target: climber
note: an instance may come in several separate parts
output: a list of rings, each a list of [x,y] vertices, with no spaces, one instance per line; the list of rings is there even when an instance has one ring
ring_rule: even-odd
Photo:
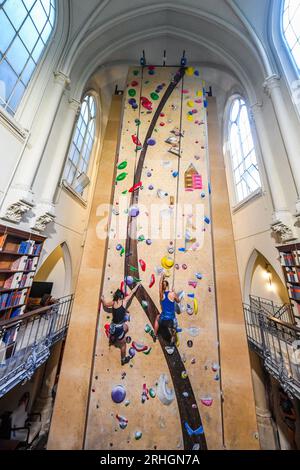
[[[113,296],[113,300],[109,301],[105,301],[104,297],[102,294],[101,299],[104,307],[108,308],[112,308],[112,321],[109,328],[109,334],[110,344],[114,344],[115,346],[120,348],[121,354],[121,365],[127,364],[130,360],[130,356],[126,356],[126,335],[128,331],[128,325],[127,323],[128,317],[126,309],[127,305],[135,294],[140,284],[137,284],[132,290],[129,295],[125,297],[124,293],[119,289],[117,289]]]
[[[158,331],[160,331],[165,339],[171,343],[175,343],[176,339],[176,325],[175,306],[175,302],[180,302],[180,300],[176,294],[173,289],[169,290],[169,284],[162,273],[159,284],[159,293],[162,310],[161,314],[156,317],[154,325],[154,333],[153,337],[154,343],[157,339]]]

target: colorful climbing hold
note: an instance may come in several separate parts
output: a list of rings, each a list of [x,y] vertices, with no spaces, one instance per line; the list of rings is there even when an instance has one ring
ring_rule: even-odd
[[[150,279],[149,288],[151,288],[155,283],[155,278],[154,274],[152,274]]]
[[[117,182],[118,180],[118,182],[123,180],[127,177],[128,173],[124,173],[126,172],[119,174],[116,179]]]
[[[138,216],[140,211],[139,212],[139,208],[136,206],[131,206],[129,210],[129,213],[130,217],[134,217],[133,218]]]
[[[166,256],[161,259],[161,266],[165,269],[169,269],[173,267],[174,265],[174,260],[171,258]]]
[[[112,400],[116,403],[120,403],[123,402],[126,396],[126,391],[123,385],[118,385],[112,388],[111,396]]]
[[[148,350],[150,348],[142,343],[139,343],[135,341],[132,342],[132,347],[138,352],[143,352]]]
[[[144,273],[146,269],[146,263],[141,259],[139,259],[139,263],[141,268]]]
[[[136,90],[132,88],[128,90],[128,95],[132,97],[136,96]]]
[[[126,168],[128,163],[126,162],[128,161],[123,161],[123,162],[119,164],[117,168],[118,170],[122,170]]]
[[[132,140],[135,145],[140,146],[141,146],[141,142],[140,141],[136,135],[132,135],[131,138],[132,136]]]
[[[158,100],[159,99],[159,95],[155,92],[152,92],[150,95],[150,97],[154,100]]]
[[[135,440],[140,440],[142,437],[142,432],[140,431],[136,431],[135,434]]]
[[[137,183],[129,189],[130,194],[131,193],[142,187],[142,183],[141,181]]]
[[[147,144],[150,146],[154,146],[156,143],[155,139],[151,138],[150,137],[147,141]]]

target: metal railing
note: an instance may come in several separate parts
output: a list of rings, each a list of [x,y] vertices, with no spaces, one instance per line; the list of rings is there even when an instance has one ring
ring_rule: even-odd
[[[249,345],[263,360],[265,369],[276,378],[281,384],[284,390],[292,397],[296,397],[300,400],[300,353],[297,349],[300,345],[300,328],[266,314],[263,310],[244,304],[244,312],[247,336]]]
[[[73,294],[59,299],[56,303],[51,305],[28,312],[19,317],[0,322],[0,398],[19,383],[29,380],[33,375],[37,368],[47,360],[50,354],[51,346],[65,337],[69,324],[73,300]]]
[[[274,317],[285,322],[295,325],[296,323],[292,308],[290,304],[279,305],[268,299],[263,298],[251,295],[249,296],[250,302],[250,306],[254,309],[258,309],[270,316]]]

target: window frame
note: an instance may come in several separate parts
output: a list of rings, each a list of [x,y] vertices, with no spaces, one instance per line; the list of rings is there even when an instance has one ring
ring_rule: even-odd
[[[293,67],[295,74],[298,79],[300,79],[300,64],[298,68],[298,66],[295,59],[287,39],[285,34],[283,25],[284,19],[284,13],[286,0],[282,0],[280,6],[280,33],[282,37],[282,39],[286,48],[286,51],[289,57],[292,68]],[[300,32],[299,34],[299,38],[297,38],[299,41],[300,37]],[[299,9],[300,7],[300,2],[299,4]]]
[[[227,171],[227,177],[230,181],[230,197],[232,201],[232,212],[234,213],[255,199],[262,196],[263,192],[263,180],[262,165],[260,160],[261,158],[258,139],[256,133],[253,120],[249,111],[249,107],[248,102],[241,93],[231,93],[226,102],[224,113],[224,129],[223,133],[224,151],[225,161],[227,162],[227,166],[229,173]],[[260,181],[260,186],[245,197],[243,199],[239,200],[235,175],[235,171],[233,165],[233,161],[230,138],[230,133],[232,124],[231,115],[232,108],[234,103],[237,99],[242,100],[245,104],[253,145],[253,149],[255,153]],[[246,159],[243,156],[243,165]],[[251,150],[248,155],[253,151]]]
[[[96,152],[98,148],[98,141],[100,138],[99,133],[100,113],[101,109],[99,97],[95,91],[91,89],[85,92],[82,97],[80,109],[74,123],[65,159],[65,162],[62,171],[61,182],[61,186],[71,193],[76,198],[86,207],[87,204],[89,189],[92,183],[91,175],[93,171],[95,156]],[[82,194],[78,193],[73,187],[66,179],[65,174],[66,167],[70,159],[69,158],[70,153],[77,127],[81,112],[81,108],[84,101],[90,95],[94,100],[95,107],[94,128],[95,126],[93,143],[90,152],[86,174],[90,180],[90,184],[84,189]],[[81,159],[79,158],[76,168],[78,168]],[[84,146],[84,141],[83,140],[81,151]],[[88,126],[87,124],[86,129],[87,133]]]
[[[10,121],[13,127],[18,127],[22,133],[22,129],[18,123],[18,120],[20,112],[23,108],[23,103],[26,98],[27,94],[29,94],[31,90],[32,84],[39,72],[41,66],[44,61],[48,51],[49,51],[50,45],[56,33],[58,24],[58,18],[59,2],[56,0],[52,0],[53,4],[54,12],[53,25],[50,34],[36,63],[33,71],[28,81],[21,98],[16,107],[15,111],[12,113],[7,110],[9,106],[6,101],[5,106],[0,105],[0,112],[5,120]],[[12,27],[15,29],[15,34],[11,43],[10,46],[14,43],[16,38],[19,38],[23,43],[23,41],[19,33],[27,18],[30,18],[35,26],[35,24],[29,13],[34,7],[36,3],[34,3],[29,10],[26,15],[19,27],[16,29],[11,20]],[[18,79],[13,88],[14,90],[20,82],[20,78],[31,58],[34,48],[30,51],[24,42],[24,45],[27,51],[28,55],[24,68],[18,75]],[[44,30],[49,22],[49,18],[47,15],[47,20],[40,34],[38,32],[38,38],[35,43],[34,47],[35,47],[42,36]],[[10,66],[10,62],[7,59],[7,61]],[[16,71],[13,69],[16,75]],[[1,97],[1,103],[3,101]],[[4,57],[6,57],[5,53]]]

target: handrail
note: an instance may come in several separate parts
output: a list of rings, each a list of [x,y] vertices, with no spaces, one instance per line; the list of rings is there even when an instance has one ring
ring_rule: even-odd
[[[300,335],[300,328],[295,326],[291,324],[278,319],[279,318],[273,317],[275,316],[268,315],[267,319],[272,321],[280,325],[299,333]],[[248,307],[251,312],[251,305],[244,303],[244,307]],[[263,315],[265,315],[266,314],[262,311],[259,312]]]
[[[69,298],[70,298],[71,300],[72,296],[70,293],[70,295],[59,298],[57,302],[53,304],[43,307],[35,309],[17,317],[10,319],[0,321],[0,329],[3,327],[8,327],[13,326],[17,324],[21,321],[25,320],[31,317],[34,317],[49,310],[51,310],[56,306],[61,304]]]
[[[74,296],[71,295],[58,299],[51,305],[45,306],[26,313],[10,320],[3,321],[0,325],[0,398],[19,383],[23,382],[30,379],[34,373],[36,369],[46,361],[50,355],[52,346],[66,336],[69,325]]]

